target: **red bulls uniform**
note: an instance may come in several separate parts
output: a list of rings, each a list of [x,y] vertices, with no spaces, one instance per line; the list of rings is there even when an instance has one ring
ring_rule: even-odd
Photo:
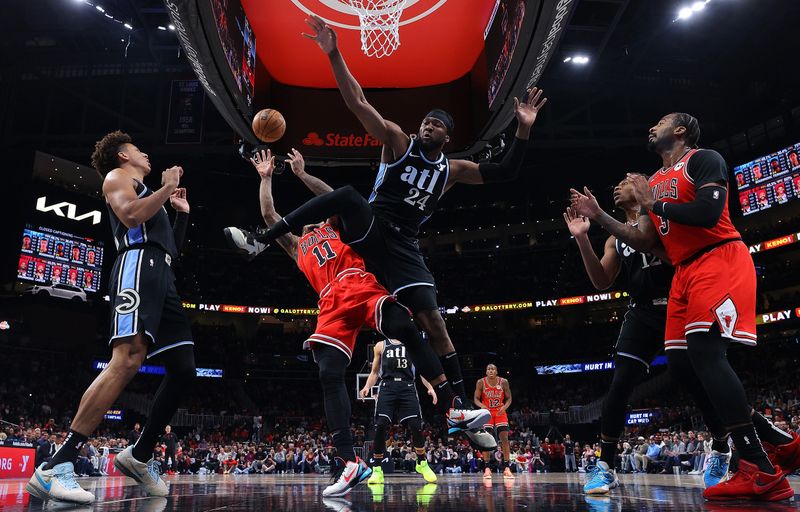
[[[727,202],[717,225],[711,228],[685,225],[667,220],[649,212],[667,253],[675,268],[668,304],[665,349],[687,349],[686,334],[706,332],[716,323],[723,337],[745,344],[756,345],[755,317],[756,277],[752,259],[737,230],[731,222]],[[655,199],[666,203],[665,208],[669,212],[669,204],[687,203],[695,200],[697,190],[710,183],[721,183],[727,187],[727,167],[721,156],[714,151],[691,149],[671,168],[662,168],[648,180]]]
[[[506,411],[500,411],[505,401],[505,394],[502,385],[503,378],[499,377],[496,378],[496,385],[490,385],[488,380],[485,376],[483,379],[483,387],[481,401],[488,408],[491,413],[491,418],[486,424],[487,426],[500,427],[508,427],[508,417]]]
[[[327,344],[335,347],[351,358],[357,335],[362,326],[366,325],[381,333],[381,307],[386,300],[395,300],[384,287],[379,284],[373,274],[366,271],[363,259],[347,245],[341,241],[339,230],[326,223],[301,237],[298,243],[297,264],[320,297],[318,304],[320,310],[316,330],[304,344],[304,348],[311,349],[315,343]]]

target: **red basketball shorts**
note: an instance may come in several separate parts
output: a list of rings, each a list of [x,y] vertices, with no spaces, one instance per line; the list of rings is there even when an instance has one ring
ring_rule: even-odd
[[[756,345],[756,275],[752,259],[746,246],[740,240],[719,246],[676,268],[669,296],[665,337],[665,350],[687,349],[686,334],[707,332],[716,323],[722,336],[733,341],[749,345]]]
[[[506,411],[501,412],[498,410],[489,409],[492,414],[490,420],[486,424],[486,426],[496,427],[508,426],[509,422],[508,417]]]
[[[381,332],[381,309],[385,301],[397,301],[383,286],[378,283],[373,274],[361,271],[356,271],[332,281],[330,286],[324,291],[318,303],[320,311],[315,332],[304,342],[304,348],[311,349],[318,343],[330,345],[342,351],[351,359],[358,333],[364,325]]]

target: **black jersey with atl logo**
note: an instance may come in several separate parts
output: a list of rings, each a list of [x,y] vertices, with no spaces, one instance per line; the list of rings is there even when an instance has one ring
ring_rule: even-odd
[[[413,381],[415,377],[415,369],[407,353],[406,347],[400,341],[385,340],[383,350],[381,354],[381,364],[379,372],[379,376],[381,380],[394,379],[400,379]]]
[[[658,257],[637,251],[618,239],[615,241],[616,250],[621,258],[626,280],[626,289],[631,296],[632,302],[638,306],[665,306],[666,304],[674,271],[673,267],[663,262]]]
[[[173,257],[177,256],[177,249],[173,231],[166,208],[162,207],[159,211],[144,223],[131,228],[126,227],[117,217],[110,205],[107,205],[110,215],[110,221],[116,246],[119,251],[138,246],[149,245],[158,247]],[[141,198],[151,195],[153,191],[139,181],[134,179],[137,196]]]
[[[449,175],[449,161],[442,153],[436,161],[429,161],[423,153],[420,142],[412,134],[409,148],[402,157],[394,162],[381,164],[369,201],[376,213],[398,226],[403,234],[413,237],[417,235],[420,225],[432,215],[444,191]]]

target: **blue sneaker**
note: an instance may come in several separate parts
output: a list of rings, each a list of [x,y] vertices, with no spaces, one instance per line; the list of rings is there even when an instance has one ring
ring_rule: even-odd
[[[703,476],[704,482],[706,488],[714,486],[725,480],[728,474],[731,455],[731,452],[723,453],[713,450],[709,459]]]
[[[73,463],[65,461],[49,470],[44,469],[46,462],[37,468],[26,486],[26,492],[46,502],[52,501],[87,505],[94,502],[95,495],[81,488],[75,480]]]
[[[584,492],[589,495],[600,494],[607,494],[612,489],[618,487],[619,481],[614,471],[610,469],[606,462],[600,461],[594,466],[590,466],[587,470],[587,482],[584,487]]]

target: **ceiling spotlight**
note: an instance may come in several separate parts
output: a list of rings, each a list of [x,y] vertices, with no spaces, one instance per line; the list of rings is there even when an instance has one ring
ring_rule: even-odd
[[[158,30],[166,31],[167,29],[166,27],[162,26],[157,26]]]
[[[176,29],[175,25],[171,24],[170,25],[169,23],[168,28],[170,31],[174,31]]]
[[[691,7],[692,11],[696,12],[701,10],[704,9],[705,5],[708,2],[704,1],[698,1],[694,3],[693,3]]]
[[[678,19],[688,19],[693,13],[693,12],[692,8],[688,7],[684,7],[682,8],[681,8],[678,14]]]
[[[563,62],[567,63],[565,62],[570,62],[572,59],[572,57],[570,56],[568,57],[566,57],[563,61]]]
[[[104,13],[105,11],[105,10],[102,6],[98,5],[95,6],[95,7],[99,12]]]
[[[133,27],[129,24],[128,23],[124,23],[123,25],[126,29],[131,30],[132,30]]]

